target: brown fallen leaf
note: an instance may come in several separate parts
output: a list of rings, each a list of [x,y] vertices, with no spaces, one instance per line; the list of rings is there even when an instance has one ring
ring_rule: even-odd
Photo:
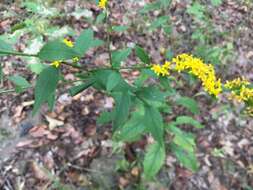
[[[34,142],[32,141],[34,140],[28,139],[20,142],[15,146],[18,148],[22,148],[30,145]]]
[[[46,169],[42,169],[44,168],[40,166],[34,161],[32,161],[30,165],[31,168],[35,178],[39,179],[40,180],[45,181],[49,180],[49,178],[45,170]]]
[[[64,122],[50,117],[48,116],[46,116],[46,120],[48,121],[49,125],[49,129],[52,130],[56,127],[64,125]]]

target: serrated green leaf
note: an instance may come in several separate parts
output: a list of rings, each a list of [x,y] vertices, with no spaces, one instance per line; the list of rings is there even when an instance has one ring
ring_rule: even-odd
[[[132,117],[126,124],[119,128],[119,129],[115,134],[115,138],[120,141],[125,141],[129,142],[137,140],[143,133],[145,130],[145,126],[143,123],[143,115],[138,114],[134,114]]]
[[[164,142],[163,139],[164,128],[163,124],[163,120],[161,115],[157,109],[151,106],[145,106],[145,109],[144,122],[147,129],[158,143],[162,146]]]
[[[167,16],[161,16],[157,18],[151,23],[150,28],[150,30],[153,30],[164,25],[168,23],[169,19],[169,17]]]
[[[154,143],[148,147],[147,152],[145,155],[143,164],[144,168],[144,175],[146,179],[152,179],[159,171],[163,165],[165,160],[166,155],[164,146],[162,146],[158,143]]]
[[[189,124],[197,128],[203,128],[205,127],[196,120],[189,116],[178,116],[176,119],[175,125],[176,123],[176,125]]]
[[[193,99],[188,97],[181,97],[176,100],[176,104],[180,105],[186,108],[194,114],[199,114],[200,111],[199,110],[197,102]]]
[[[107,91],[109,91],[113,90],[113,88],[117,86],[120,81],[121,77],[121,75],[117,72],[113,72],[109,75],[106,86]]]
[[[97,124],[103,125],[108,123],[112,121],[114,117],[114,112],[110,112],[104,111],[104,113],[103,111],[97,119]]]
[[[150,64],[151,60],[150,62],[150,57],[149,56],[143,48],[137,45],[136,44],[135,49],[136,54],[142,62],[146,64]]]
[[[154,101],[163,102],[165,99],[166,95],[165,93],[160,91],[158,87],[154,86],[147,86],[149,87],[145,87],[139,88],[139,89],[136,93],[138,96],[148,101]]]
[[[187,133],[183,131],[179,128],[175,126],[172,124],[169,125],[165,127],[170,131],[170,132],[174,134],[173,142],[188,152],[194,152],[196,147],[194,140],[194,136],[189,133]]]
[[[82,84],[72,87],[69,89],[69,93],[72,97],[80,93],[90,87],[95,82],[92,80],[90,81],[88,81]]]
[[[18,75],[13,75],[15,76],[11,76],[7,78],[15,85],[16,91],[17,92],[19,93],[24,91],[27,88],[31,87],[30,83],[23,77]]]
[[[198,170],[199,164],[194,152],[187,152],[183,149],[176,145],[172,143],[171,146],[172,151],[183,166],[192,171],[195,172]]]
[[[82,56],[91,48],[99,46],[103,44],[103,41],[95,39],[94,38],[94,34],[93,30],[89,29],[85,30],[84,30],[77,39],[74,48],[77,53],[78,51],[79,56]]]
[[[41,60],[48,61],[65,60],[71,59],[74,57],[78,57],[79,55],[75,50],[74,48],[69,47],[61,41],[57,40],[55,41],[51,41],[44,45],[38,54],[38,56]]]
[[[47,102],[50,104],[51,101],[52,103],[52,97],[55,92],[59,79],[59,69],[58,69],[54,67],[48,67],[42,71],[39,76],[36,83],[35,90],[35,101],[33,111],[33,115],[35,115],[43,103]]]
[[[5,55],[7,54],[1,53],[1,49],[3,51],[13,52],[13,50],[10,44],[6,43],[5,41],[0,39],[0,57]]]
[[[115,110],[115,114],[113,124],[113,130],[115,130],[117,129],[124,124],[127,119],[128,119],[130,107],[131,105],[131,99],[130,95],[128,91],[124,92],[118,93],[117,94],[115,98],[116,103]]]
[[[112,52],[112,63],[114,68],[119,68],[121,64],[121,62],[125,61],[129,55],[130,55],[132,50],[130,49],[132,48],[128,48],[120,50],[119,50]]]

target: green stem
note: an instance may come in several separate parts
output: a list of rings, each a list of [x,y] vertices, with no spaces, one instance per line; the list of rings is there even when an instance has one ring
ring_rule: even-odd
[[[36,54],[28,54],[20,52],[16,52],[8,51],[0,50],[0,54],[11,55],[21,56],[32,57],[38,57],[38,55]]]
[[[111,29],[112,27],[110,21],[109,15],[110,16],[109,8],[106,13],[106,28],[107,40],[107,44],[106,42],[107,46],[107,50],[109,55],[109,61],[112,68],[113,63],[112,62],[112,54],[110,46],[111,42]]]

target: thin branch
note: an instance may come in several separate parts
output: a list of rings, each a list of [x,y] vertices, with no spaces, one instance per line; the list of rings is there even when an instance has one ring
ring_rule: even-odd
[[[20,52],[16,52],[8,51],[0,50],[0,54],[9,55],[23,56],[28,57],[38,57],[38,55],[36,54],[29,54]]]

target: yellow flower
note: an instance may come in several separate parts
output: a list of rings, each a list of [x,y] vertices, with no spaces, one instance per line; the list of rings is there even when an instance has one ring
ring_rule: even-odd
[[[223,86],[229,89],[233,89],[243,87],[241,86],[246,86],[250,84],[250,82],[243,77],[241,78],[239,77],[231,81],[226,81],[226,84]]]
[[[73,60],[72,61],[75,63],[76,63],[81,59],[79,57],[75,57],[71,59]]]
[[[239,78],[233,79],[235,80],[227,81],[224,87],[230,90],[231,92],[230,96],[232,100],[233,99],[237,100],[239,102],[247,102],[245,103],[252,101],[253,103],[253,88],[249,88],[250,82],[243,77]]]
[[[192,55],[187,54],[183,53],[185,54],[181,54],[171,60],[173,61],[171,62],[175,63],[175,70],[179,72],[184,71],[186,71],[192,74],[201,80],[205,91],[206,91],[210,94],[216,96],[222,92],[222,85],[220,79],[216,79],[215,71],[212,65],[210,64],[205,64],[201,59],[193,57]]]
[[[107,0],[99,0],[99,5],[98,3],[99,8],[104,9],[106,8]]]
[[[74,45],[72,41],[65,38],[63,41],[63,43],[67,46],[72,48],[73,46],[74,48]]]
[[[169,71],[171,63],[171,62],[166,61],[163,65],[155,64],[151,67],[151,71],[152,69],[158,76],[162,75],[163,76],[167,76],[169,75]]]
[[[61,61],[54,61],[50,64],[53,66],[57,68],[61,65]]]

